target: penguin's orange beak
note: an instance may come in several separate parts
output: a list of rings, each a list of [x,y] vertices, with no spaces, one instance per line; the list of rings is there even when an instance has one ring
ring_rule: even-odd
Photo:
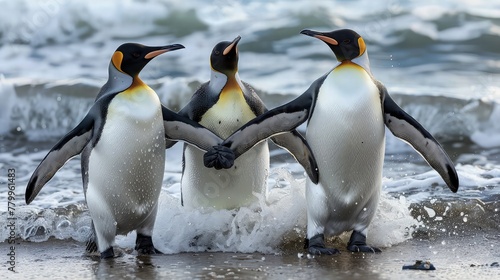
[[[338,41],[330,37],[324,35],[323,33],[310,30],[305,29],[307,30],[302,30],[300,33],[305,35],[317,38],[325,42],[326,43],[331,45],[335,45],[335,46],[339,44]]]
[[[224,49],[223,54],[223,55],[227,55],[232,49],[236,47],[241,38],[241,36],[237,36],[231,43],[231,44]]]

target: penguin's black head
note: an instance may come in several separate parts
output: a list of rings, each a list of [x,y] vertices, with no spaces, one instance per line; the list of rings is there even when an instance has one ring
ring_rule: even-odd
[[[299,33],[309,36],[317,38],[325,42],[332,50],[335,54],[338,61],[351,60],[358,57],[362,55],[366,52],[366,47],[365,43],[363,39],[359,34],[352,30],[348,29],[343,29],[330,32],[320,32],[309,30],[303,30]]]
[[[155,57],[166,52],[184,48],[184,46],[178,44],[156,47],[145,46],[140,44],[132,43],[125,43],[118,47],[112,57],[112,62],[116,69],[129,75],[133,77],[137,76],[146,64]]]
[[[213,49],[210,57],[210,61],[212,69],[219,72],[226,74],[233,74],[237,71],[238,67],[238,57],[237,45],[241,38],[242,37],[238,36],[232,42],[224,41],[217,44]]]

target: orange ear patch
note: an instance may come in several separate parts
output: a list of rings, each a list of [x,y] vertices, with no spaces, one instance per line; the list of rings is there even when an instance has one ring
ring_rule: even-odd
[[[366,50],[366,46],[364,41],[361,36],[360,38],[359,36],[358,40],[359,50],[359,56],[360,56],[364,54]]]
[[[123,59],[123,53],[119,51],[116,51],[113,55],[111,60],[116,69],[117,69],[122,72],[123,72],[121,68],[121,64]]]

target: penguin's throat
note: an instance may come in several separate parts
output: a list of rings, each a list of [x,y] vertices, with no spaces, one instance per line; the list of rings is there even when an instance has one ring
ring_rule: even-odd
[[[130,101],[148,104],[151,102],[155,103],[158,98],[157,94],[145,83],[137,76],[134,76],[131,86],[127,90],[123,92],[125,97]]]
[[[219,98],[221,101],[226,100],[231,100],[235,98],[240,99],[238,98],[243,96],[243,94],[242,89],[237,79],[233,76],[232,77],[228,77],[227,81],[220,94]]]
[[[348,59],[343,59],[345,60],[340,61],[341,65],[356,65],[355,63]]]
[[[138,75],[137,75],[133,77],[133,79],[132,83],[130,87],[131,89],[143,87],[147,86],[139,77]]]
[[[369,74],[370,75],[371,75],[370,71],[361,65],[353,61],[349,60],[345,60],[341,62],[337,65],[334,70],[347,69],[355,69],[359,71],[360,70]]]
[[[229,75],[231,76],[226,76],[228,77],[225,88],[226,89],[230,91],[236,91],[234,90],[241,91],[241,88],[235,75]]]

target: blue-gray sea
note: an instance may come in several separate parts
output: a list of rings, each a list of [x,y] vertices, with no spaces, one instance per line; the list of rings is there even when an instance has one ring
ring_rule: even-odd
[[[211,1],[112,0],[92,1],[74,0],[16,1],[0,0],[0,220],[7,221],[7,169],[15,169],[17,226],[16,235],[24,241],[46,242],[52,238],[83,242],[89,232],[90,220],[83,195],[79,157],[70,160],[42,190],[30,206],[23,201],[26,184],[37,165],[56,141],[79,123],[89,109],[99,89],[107,80],[108,63],[114,50],[123,42],[136,42],[148,45],[183,44],[185,49],[160,56],[146,66],[140,77],[156,90],[163,104],[176,111],[186,104],[198,86],[210,78],[209,54],[216,43],[242,37],[239,46],[239,77],[253,86],[269,108],[285,103],[304,92],[312,82],[333,67],[336,57],[322,41],[298,34],[304,28],[325,31],[343,28],[353,29],[363,36],[367,45],[373,75],[385,84],[393,98],[441,142],[455,164],[460,180],[460,188],[456,194],[451,192],[436,172],[409,146],[396,138],[388,130],[381,203],[368,235],[371,244],[387,248],[416,237],[476,235],[483,231],[496,232],[500,229],[500,2],[487,0],[403,1],[233,1],[225,0]],[[296,247],[305,235],[306,220],[304,195],[305,175],[301,166],[283,150],[273,147],[267,194],[260,197],[258,204],[236,210],[188,211],[180,206],[180,188],[182,145],[178,144],[166,151],[167,159],[159,212],[153,238],[159,249],[166,253],[193,252],[230,252],[278,254]],[[116,238],[118,246],[133,249],[135,237],[134,233]],[[6,240],[10,234],[8,227],[0,227],[0,240]],[[190,241],[201,234],[195,246]]]

